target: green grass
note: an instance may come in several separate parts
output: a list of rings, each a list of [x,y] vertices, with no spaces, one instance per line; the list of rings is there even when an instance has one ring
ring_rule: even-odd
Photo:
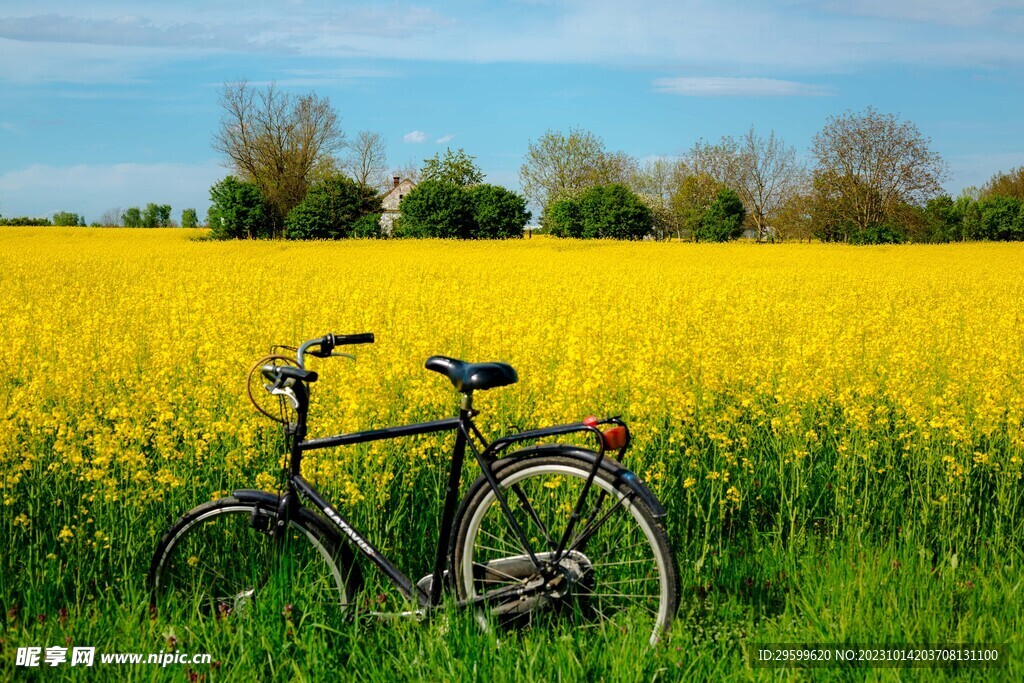
[[[143,578],[158,537],[183,511],[209,498],[210,491],[252,486],[252,478],[228,481],[218,468],[208,467],[161,501],[144,504],[88,498],[77,483],[35,464],[18,485],[33,525],[17,526],[8,512],[0,523],[6,544],[0,580],[4,616],[0,677],[21,679],[146,680],[187,677],[190,667],[107,666],[31,670],[13,667],[18,646],[86,645],[103,652],[209,652],[218,665],[190,668],[201,680],[426,680],[509,681],[790,680],[1021,680],[1024,676],[1024,606],[1020,480],[978,468],[961,478],[947,476],[945,454],[964,459],[964,446],[938,442],[902,451],[884,432],[861,432],[828,406],[808,406],[799,418],[827,437],[800,444],[774,436],[769,427],[736,420],[736,435],[746,435],[750,490],[742,507],[722,503],[725,483],[705,479],[686,487],[690,458],[712,467],[717,458],[726,457],[696,424],[667,431],[689,446],[656,444],[625,459],[636,471],[658,473],[652,483],[669,511],[668,523],[681,568],[682,598],[677,620],[665,642],[651,649],[631,632],[583,630],[562,626],[483,632],[471,614],[448,606],[424,622],[361,617],[324,624],[269,608],[222,620],[200,620],[173,613],[148,614]],[[412,577],[429,572],[445,473],[440,444],[425,466],[408,467],[401,443],[378,460],[351,458],[349,474],[366,492],[376,471],[389,469],[396,474],[387,497],[368,496],[346,511]],[[786,671],[752,668],[747,655],[761,643],[873,645],[964,644],[1003,646],[1004,667],[987,669],[869,668]],[[390,610],[406,607],[365,562],[364,606],[380,599]],[[108,542],[81,537],[55,542],[64,526],[89,520],[110,533]],[[868,459],[843,456],[838,443],[881,443]],[[1005,463],[1014,447],[997,433],[984,446]],[[340,495],[340,484],[323,482],[331,498]],[[805,447],[809,454],[796,462],[788,454]]]

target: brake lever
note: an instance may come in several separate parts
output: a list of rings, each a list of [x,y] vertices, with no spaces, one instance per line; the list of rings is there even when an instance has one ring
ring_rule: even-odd
[[[266,384],[265,388],[271,395],[280,396],[287,398],[293,409],[298,410],[299,406],[298,400],[291,387],[278,387],[273,384]]]
[[[355,362],[356,358],[354,355],[345,353],[337,352],[333,352],[329,355],[332,357],[344,357]]]

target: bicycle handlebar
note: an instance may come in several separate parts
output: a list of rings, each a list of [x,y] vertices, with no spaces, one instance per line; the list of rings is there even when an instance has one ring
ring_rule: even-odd
[[[333,350],[336,346],[374,343],[375,338],[373,333],[347,334],[349,335],[331,333],[324,336],[306,341],[298,349],[296,359],[300,368],[304,368],[304,358],[307,353],[316,357],[325,358],[330,357]],[[314,351],[309,351],[313,347],[319,347]]]

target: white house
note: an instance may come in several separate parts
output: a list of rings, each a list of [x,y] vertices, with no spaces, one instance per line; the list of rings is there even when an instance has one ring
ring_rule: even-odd
[[[382,200],[382,213],[380,221],[381,227],[385,234],[390,235],[394,221],[400,216],[399,206],[402,199],[407,194],[415,187],[415,183],[410,179],[402,179],[398,176],[393,176],[393,186],[384,196]]]

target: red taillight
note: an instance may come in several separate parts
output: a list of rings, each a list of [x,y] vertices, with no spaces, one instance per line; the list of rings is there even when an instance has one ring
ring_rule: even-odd
[[[582,424],[583,424],[589,427],[595,427],[597,424],[597,418],[594,416],[588,416],[582,420]]]
[[[617,426],[603,432],[604,443],[607,450],[618,450],[625,446],[627,439],[627,431],[625,427],[621,426]]]

